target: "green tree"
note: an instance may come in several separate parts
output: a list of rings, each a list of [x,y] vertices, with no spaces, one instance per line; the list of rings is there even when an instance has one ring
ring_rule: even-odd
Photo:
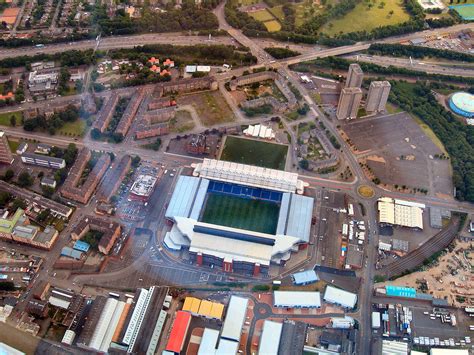
[[[8,169],[5,173],[4,177],[5,181],[10,181],[14,176],[14,171],[12,169]]]
[[[308,170],[309,166],[309,164],[308,160],[304,159],[300,161],[299,164],[300,168],[305,169],[303,170]]]
[[[32,185],[33,185],[34,180],[28,172],[25,171],[21,173],[18,178],[18,185],[21,187],[28,187]]]
[[[17,122],[16,123],[16,118],[13,114],[10,118],[10,125],[13,127],[15,127]]]

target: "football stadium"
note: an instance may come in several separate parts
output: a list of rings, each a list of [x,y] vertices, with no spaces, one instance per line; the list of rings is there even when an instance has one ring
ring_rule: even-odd
[[[297,174],[283,171],[218,160],[205,159],[194,167],[193,176],[179,176],[165,214],[166,218],[173,222],[173,227],[165,236],[164,242],[166,247],[172,250],[188,250],[191,257],[197,264],[218,267],[227,272],[237,272],[256,275],[267,272],[271,263],[281,265],[290,258],[291,253],[307,246],[309,241],[314,199],[303,195],[306,184],[299,180]]]

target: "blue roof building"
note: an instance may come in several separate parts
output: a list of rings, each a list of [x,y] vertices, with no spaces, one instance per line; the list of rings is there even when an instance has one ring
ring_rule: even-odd
[[[304,271],[296,273],[292,275],[292,278],[295,285],[305,285],[313,283],[319,281],[319,278],[314,270],[306,270],[308,271]]]
[[[396,286],[390,285],[386,285],[385,287],[387,296],[401,297],[410,298],[416,298],[416,289],[408,287]]]
[[[87,243],[80,240],[77,240],[74,245],[73,248],[74,249],[82,252],[87,253],[90,248],[90,245]]]
[[[64,256],[78,260],[80,260],[82,256],[82,252],[73,249],[69,247],[63,247],[63,249],[61,251],[61,256]]]

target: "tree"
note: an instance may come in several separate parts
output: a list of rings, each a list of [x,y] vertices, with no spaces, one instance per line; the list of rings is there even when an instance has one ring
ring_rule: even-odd
[[[303,170],[308,170],[309,166],[309,164],[308,160],[304,159],[300,161],[299,164],[300,168],[305,169]]]
[[[48,217],[50,213],[50,210],[48,209],[44,209],[46,210],[43,210],[38,214],[37,219],[39,222],[44,222]]]
[[[50,198],[54,194],[55,190],[55,189],[50,186],[42,185],[41,186],[42,192],[45,197]]]
[[[137,155],[136,155],[132,157],[132,161],[131,162],[132,166],[136,168],[137,167],[138,167],[141,161],[141,158]]]
[[[13,291],[15,290],[15,286],[13,282],[11,281],[0,281],[0,291]]]
[[[10,200],[11,199],[11,195],[7,192],[0,192],[0,206],[4,207]]]
[[[10,125],[13,127],[15,127],[17,122],[16,123],[16,118],[13,114],[10,118]]]
[[[26,209],[27,205],[26,201],[20,198],[15,198],[15,199],[12,204],[12,209],[16,211],[19,208],[24,209],[22,210]]]
[[[28,172],[25,171],[21,173],[18,178],[18,185],[21,187],[28,187],[32,185],[34,181],[33,179]]]
[[[14,176],[14,171],[12,169],[8,169],[5,173],[4,177],[5,181],[10,181]]]

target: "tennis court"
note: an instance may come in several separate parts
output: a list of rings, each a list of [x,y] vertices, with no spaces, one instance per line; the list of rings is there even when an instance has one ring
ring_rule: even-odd
[[[201,218],[202,222],[253,231],[271,234],[275,234],[278,221],[280,205],[276,203],[262,200],[238,197],[236,196],[218,193],[208,193],[207,198]]]

